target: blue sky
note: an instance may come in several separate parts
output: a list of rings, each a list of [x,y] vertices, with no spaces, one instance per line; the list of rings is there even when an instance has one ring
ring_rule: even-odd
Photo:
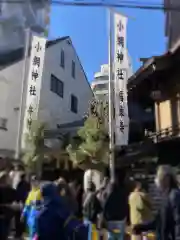
[[[107,11],[105,8],[83,7],[67,7],[54,5],[52,8],[51,15],[50,38],[55,38],[63,36],[70,36],[79,56],[89,81],[93,80],[93,74],[100,69],[100,65],[108,62],[108,48],[107,25]],[[164,13],[159,11],[153,11],[130,9],[118,9],[123,13],[134,19],[130,18],[128,24],[128,50],[132,59],[134,72],[140,66],[139,57],[148,57],[162,54],[165,50],[164,27]],[[152,0],[152,2],[158,2],[161,0]]]

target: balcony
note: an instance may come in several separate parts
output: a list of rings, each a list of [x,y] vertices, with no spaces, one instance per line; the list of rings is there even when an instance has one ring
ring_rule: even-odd
[[[178,138],[180,137],[180,124],[177,125],[172,127],[172,126],[168,128],[163,129],[159,131],[151,133],[150,132],[146,134],[147,136],[148,137],[152,139],[154,143],[156,143],[164,141],[168,141],[173,139]]]

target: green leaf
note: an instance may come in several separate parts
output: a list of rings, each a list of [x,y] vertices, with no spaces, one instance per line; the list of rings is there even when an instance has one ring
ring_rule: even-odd
[[[23,157],[23,159],[24,163],[28,166],[33,166],[34,163],[38,165],[38,161],[41,161],[43,156],[44,148],[45,150],[44,139],[44,131],[46,128],[46,124],[38,121],[32,121],[32,124],[30,129],[28,133],[26,133],[25,138],[27,149]]]
[[[74,162],[78,163],[83,161],[85,163],[90,161],[93,163],[95,159],[95,161],[101,163],[108,163],[109,153],[109,139],[107,129],[107,103],[106,105],[106,109],[102,103],[99,103],[102,105],[93,108],[93,111],[88,111],[91,113],[90,114],[86,120],[83,127],[81,127],[77,133],[77,137],[78,141],[74,140],[71,143],[66,149],[69,155],[70,159]],[[98,112],[94,112],[94,108],[95,109]],[[103,112],[105,108],[106,112]]]

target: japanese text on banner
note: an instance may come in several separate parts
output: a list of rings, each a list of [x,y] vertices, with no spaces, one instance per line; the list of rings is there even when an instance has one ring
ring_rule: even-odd
[[[127,45],[126,33],[127,23],[127,19],[126,17],[119,14],[114,14],[115,30],[115,52],[114,56],[115,56],[114,62],[115,66],[114,65],[115,73],[115,129],[116,145],[127,145],[128,143],[129,121],[128,117],[127,96],[127,72],[128,66]]]
[[[41,37],[33,36],[31,50],[30,62],[28,79],[26,101],[23,130],[23,135],[29,131],[31,127],[32,123],[32,121],[37,119],[38,117],[39,104],[40,98],[40,94],[42,81],[42,77],[44,61],[45,53],[46,39]],[[25,147],[24,138],[22,138],[22,147]]]

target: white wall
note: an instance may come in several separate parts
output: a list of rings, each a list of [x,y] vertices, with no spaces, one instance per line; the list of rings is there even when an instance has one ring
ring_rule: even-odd
[[[65,42],[61,42],[48,48],[46,52],[41,94],[40,105],[40,119],[47,122],[49,127],[56,128],[57,124],[65,123],[80,120],[88,109],[88,104],[92,97],[93,96],[92,91],[89,85],[73,48]],[[16,144],[17,130],[18,116],[19,112],[18,108],[20,104],[21,83],[22,77],[22,70],[23,62],[21,61],[0,71],[0,118],[5,116],[8,120],[7,127],[7,131],[0,129],[0,149],[14,150]],[[51,72],[64,83],[64,98],[61,98],[50,90],[50,80]],[[78,97],[78,113],[76,114],[70,111],[70,95],[71,93]],[[63,48],[65,52],[65,69],[60,68],[60,58],[61,48]],[[76,77],[74,80],[71,76],[71,62],[73,59],[76,63]]]
[[[93,94],[90,86],[86,79],[85,75],[73,48],[71,45],[67,44],[66,40],[59,43],[53,46],[48,49],[45,59],[45,67],[46,71],[44,71],[43,78],[42,92],[40,104],[41,114],[41,119],[43,118],[44,121],[50,122],[50,127],[54,128],[58,124],[70,122],[82,119],[85,113],[87,113],[89,101],[92,99]],[[62,98],[50,91],[50,85],[51,73],[54,75],[64,83],[64,97]],[[71,94],[75,95],[78,99],[78,114],[71,112]],[[65,68],[63,69],[60,65],[60,59],[61,49],[63,49],[65,53]],[[75,61],[76,69],[76,75],[75,79],[71,77],[71,65],[73,59]]]
[[[10,150],[15,149],[16,138],[17,132],[17,121],[19,112],[18,108],[20,103],[21,81],[22,77],[22,61],[4,69],[0,71],[0,92],[1,90],[0,99],[0,117],[5,117],[8,119],[7,126],[7,131],[3,130],[0,129],[0,149],[6,149]]]

